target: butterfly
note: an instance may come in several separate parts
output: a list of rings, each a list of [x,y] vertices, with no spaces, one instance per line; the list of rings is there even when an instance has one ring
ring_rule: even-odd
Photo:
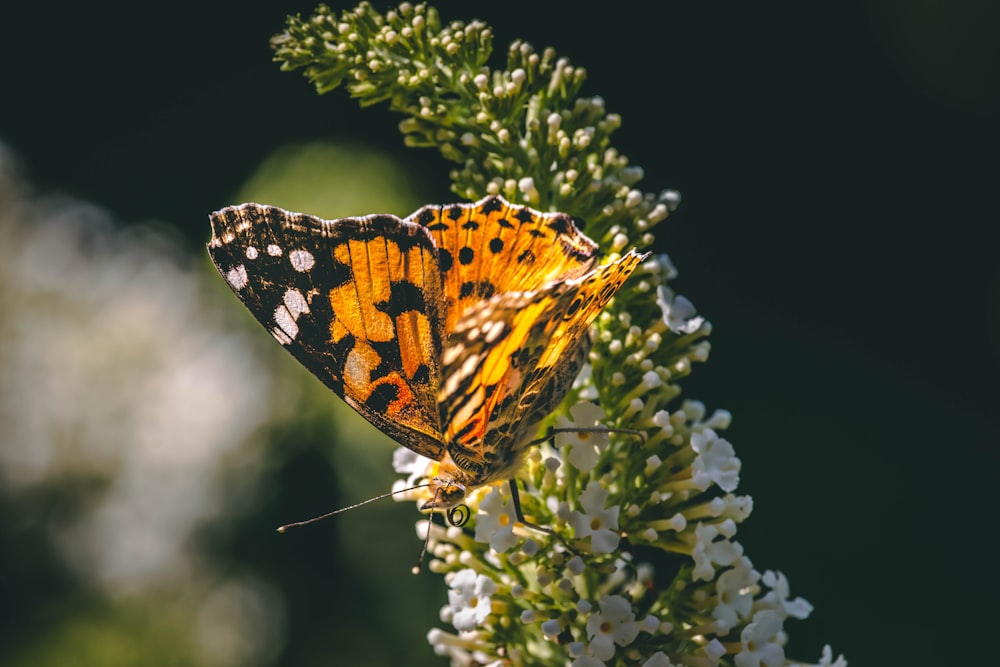
[[[646,256],[633,250],[601,266],[597,246],[564,213],[547,213],[509,203],[499,196],[488,196],[476,202],[424,206],[403,220],[388,213],[329,220],[252,202],[225,208],[210,215],[213,235],[207,249],[222,276],[255,318],[301,363],[374,426],[405,447],[440,464],[423,510],[458,507],[471,489],[509,479],[516,499],[515,471],[543,421],[564,398],[590,350],[589,326]]]

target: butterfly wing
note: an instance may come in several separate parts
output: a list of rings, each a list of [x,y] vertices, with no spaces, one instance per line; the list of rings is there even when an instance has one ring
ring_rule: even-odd
[[[215,265],[242,302],[285,348],[300,362],[371,423],[397,441],[423,456],[437,460],[444,454],[437,401],[445,312],[440,267],[434,242],[425,228],[386,214],[329,221],[268,206],[250,203],[217,211],[210,216],[214,235],[208,249]]]
[[[459,320],[443,359],[443,383],[439,396],[448,452],[459,466],[472,474],[480,484],[510,476],[517,463],[519,450],[530,440],[539,421],[549,414],[564,398],[590,347],[589,326],[645,256],[632,251],[615,261],[570,280],[553,282],[538,290],[500,294],[469,309]]]
[[[571,219],[563,213],[543,213],[526,207],[510,204],[498,196],[490,196],[474,203],[423,207],[406,219],[428,228],[439,249],[445,293],[451,305],[446,325],[447,331],[453,331],[462,313],[481,301],[502,293],[537,289],[551,281],[572,279],[581,276],[596,265],[598,248],[594,242],[579,231]]]

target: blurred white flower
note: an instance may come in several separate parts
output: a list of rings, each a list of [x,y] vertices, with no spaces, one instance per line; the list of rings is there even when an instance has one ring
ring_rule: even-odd
[[[448,593],[449,605],[452,612],[452,623],[459,632],[472,630],[486,619],[491,610],[490,596],[496,591],[496,583],[491,579],[478,573],[472,569],[464,569],[455,573],[450,582],[450,588]]]
[[[28,199],[11,176],[0,153],[0,307],[0,421],[3,425],[3,445],[0,449],[0,486],[11,501],[43,495],[50,489],[76,489],[74,511],[54,517],[22,514],[22,522],[41,524],[65,561],[84,582],[105,594],[116,595],[183,583],[196,588],[211,569],[211,559],[197,549],[196,531],[214,518],[236,515],[249,500],[255,475],[249,474],[238,498],[222,486],[223,472],[236,452],[247,473],[263,466],[263,449],[257,435],[265,424],[289,412],[297,392],[269,367],[235,314],[240,312],[205,262],[191,263],[167,236],[145,225],[117,230],[107,214],[96,207],[66,199]],[[282,604],[273,590],[248,579],[233,579],[214,593],[199,589],[190,599],[204,599],[202,613],[218,618],[210,609],[241,606],[243,611],[214,626],[221,629],[203,649],[213,655],[226,636],[254,637],[251,654],[241,664],[265,663],[282,646]]]
[[[650,657],[647,661],[642,664],[642,667],[673,667],[673,663],[669,659],[663,652],[659,651],[650,656]]]

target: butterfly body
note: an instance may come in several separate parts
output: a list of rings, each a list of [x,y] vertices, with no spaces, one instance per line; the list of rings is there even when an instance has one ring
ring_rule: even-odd
[[[250,311],[289,352],[362,416],[399,443],[440,464],[426,508],[448,508],[460,503],[470,489],[512,477],[540,422],[562,401],[591,347],[588,327],[644,256],[632,251],[605,266],[598,266],[598,248],[565,214],[540,212],[491,196],[470,204],[424,207],[404,219],[382,214],[330,221],[253,202],[212,213],[213,235],[208,251],[223,277]]]

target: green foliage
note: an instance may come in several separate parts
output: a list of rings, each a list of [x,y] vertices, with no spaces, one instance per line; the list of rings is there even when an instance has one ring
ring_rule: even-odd
[[[399,125],[408,146],[436,147],[445,158],[460,165],[452,174],[454,192],[472,201],[492,193],[545,210],[559,210],[587,221],[587,234],[604,245],[614,244],[616,235],[635,231],[635,239],[618,240],[617,245],[649,246],[653,239],[647,230],[666,217],[676,200],[674,192],[656,196],[632,189],[643,174],[611,145],[611,135],[621,124],[620,116],[606,112],[601,97],[579,97],[586,73],[548,48],[539,53],[527,43],[516,41],[508,48],[506,68],[494,71],[487,64],[492,52],[492,31],[480,21],[443,23],[434,7],[405,4],[382,15],[365,2],[339,15],[323,4],[311,18],[289,17],[287,30],[271,41],[284,70],[301,69],[321,94],[343,85],[363,106],[388,101],[390,108],[407,116]]]

